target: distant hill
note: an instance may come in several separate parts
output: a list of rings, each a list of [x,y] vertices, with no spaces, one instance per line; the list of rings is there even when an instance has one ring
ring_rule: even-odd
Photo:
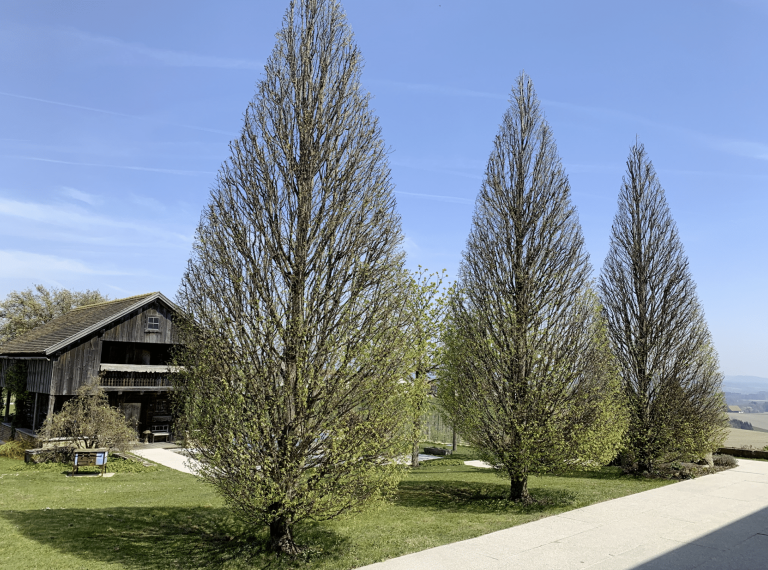
[[[768,392],[768,378],[752,376],[725,376],[722,388],[724,392],[734,392],[744,394],[754,394],[765,391]]]

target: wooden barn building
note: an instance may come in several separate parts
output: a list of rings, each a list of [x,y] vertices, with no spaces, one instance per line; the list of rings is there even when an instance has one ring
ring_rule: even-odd
[[[173,322],[178,310],[172,302],[160,293],[156,292],[77,308],[5,344],[0,346],[0,385],[4,386],[6,373],[14,365],[21,364],[26,367],[27,389],[31,396],[24,417],[17,418],[17,426],[30,435],[41,426],[47,415],[59,411],[64,403],[73,396],[81,385],[97,379],[108,395],[110,404],[123,410],[128,418],[134,420],[139,434],[146,430],[168,431],[172,420],[168,396],[171,389],[169,379],[171,350],[179,341]]]

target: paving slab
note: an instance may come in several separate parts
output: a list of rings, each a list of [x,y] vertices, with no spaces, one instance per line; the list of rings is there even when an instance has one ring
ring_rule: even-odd
[[[135,448],[130,451],[136,455],[178,471],[195,475],[200,464],[195,460],[170,450],[171,449],[153,448],[137,449]]]
[[[589,569],[594,570],[653,570],[676,569],[716,570],[768,568],[768,462],[740,459],[737,468],[574,510],[475,538],[422,551],[363,567],[370,570],[557,570]]]

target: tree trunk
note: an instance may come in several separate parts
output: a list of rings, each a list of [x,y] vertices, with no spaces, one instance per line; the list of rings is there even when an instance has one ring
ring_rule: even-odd
[[[7,422],[9,421],[10,409],[11,394],[10,390],[6,387],[6,399],[5,408],[4,421]]]
[[[296,545],[293,539],[291,526],[285,517],[280,517],[270,523],[270,549],[275,552],[282,553],[294,556],[300,553],[300,549]]]
[[[653,459],[651,455],[647,453],[642,453],[638,459],[637,471],[640,473],[646,472],[651,473],[653,468]]]
[[[412,450],[411,464],[412,468],[419,468],[419,442],[417,438],[414,442]]]
[[[453,427],[452,434],[452,450],[454,453],[457,449],[457,436],[456,432],[455,427]]]
[[[530,497],[527,486],[527,474],[517,479],[511,477],[510,498],[511,501],[527,501]]]

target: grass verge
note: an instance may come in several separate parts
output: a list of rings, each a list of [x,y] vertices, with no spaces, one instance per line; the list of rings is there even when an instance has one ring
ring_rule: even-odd
[[[234,520],[212,488],[194,477],[158,466],[149,468],[130,461],[109,460],[113,478],[67,478],[65,465],[30,465],[0,457],[0,568],[113,569],[219,568],[223,569],[268,568],[346,569],[499,530],[590,504],[669,484],[665,481],[622,475],[618,467],[562,477],[532,477],[528,486],[537,503],[529,506],[510,504],[503,499],[508,491],[507,482],[487,470],[460,465],[453,459],[430,461],[418,470],[409,471],[393,501],[375,510],[321,523],[299,525],[295,536],[306,548],[306,556],[298,560],[278,559],[264,550],[265,529],[247,529]],[[472,456],[468,450],[458,456]]]

